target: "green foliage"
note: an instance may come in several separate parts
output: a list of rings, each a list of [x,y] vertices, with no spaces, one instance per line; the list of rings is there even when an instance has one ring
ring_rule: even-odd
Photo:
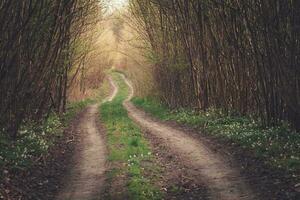
[[[146,112],[150,113],[162,120],[167,118],[168,116],[169,111],[168,108],[161,103],[155,99],[150,97],[144,98],[142,98],[134,97],[132,100],[133,103],[138,106],[143,108]]]
[[[3,168],[12,169],[26,169],[30,167],[40,158],[47,155],[49,149],[54,145],[56,141],[62,137],[64,128],[75,116],[75,115],[89,104],[95,102],[96,100],[87,99],[87,100],[72,103],[68,105],[67,112],[63,116],[59,116],[53,112],[47,119],[41,123],[30,121],[23,123],[23,125],[20,129],[18,134],[18,138],[14,141],[10,138],[4,133],[0,132],[0,169],[5,169]],[[0,170],[1,174],[3,170]]]
[[[2,133],[0,135],[0,168],[6,167],[13,168],[26,168],[30,167],[33,162],[33,158],[37,158],[47,153],[48,149],[52,146],[56,138],[62,136],[62,124],[60,119],[57,115],[53,113],[41,124],[33,122],[27,122],[21,127],[19,132],[19,136],[16,141],[13,141]]]
[[[96,102],[96,99],[87,99],[80,101],[71,103],[67,105],[67,111],[64,113],[63,118],[62,118],[65,123],[69,122],[72,118],[74,118],[77,113],[88,105]]]
[[[294,10],[299,10],[298,4],[293,1],[287,1],[283,4],[277,3],[261,5],[261,0],[244,1],[240,0],[234,1],[206,1],[194,0],[186,1],[180,0],[166,1],[130,0],[129,8],[135,21],[140,21],[136,37],[141,39],[145,44],[140,44],[138,50],[143,49],[147,52],[138,51],[148,59],[148,69],[143,70],[144,74],[151,72],[156,93],[148,93],[154,96],[158,93],[166,103],[173,108],[186,107],[192,107],[198,109],[207,109],[211,107],[215,107],[257,117],[267,125],[280,124],[281,120],[288,121],[295,129],[300,130],[299,120],[300,116],[299,70],[300,60],[298,56],[300,48],[299,42],[300,34],[294,37],[289,37],[294,31]],[[144,81],[144,76],[133,76],[140,85],[149,83]],[[138,96],[141,90],[145,90],[149,88],[135,86]],[[239,15],[235,13],[248,13]]]
[[[122,105],[128,94],[128,88],[118,73],[114,73],[113,78],[116,82],[119,88],[119,92],[113,101],[105,103],[100,107],[101,118],[106,125],[108,137],[109,161],[123,163],[122,168],[113,170],[114,172],[118,171],[118,173],[114,173],[114,176],[127,173],[129,178],[128,183],[128,189],[131,200],[137,200],[160,199],[160,194],[158,189],[154,187],[149,177],[146,177],[144,172],[149,169],[142,166],[142,162],[152,159],[149,147],[140,130],[128,116],[127,112]]]
[[[25,1],[19,1],[3,0],[1,3],[1,11],[5,12],[5,17],[0,17],[1,31],[7,34],[0,34],[0,55],[1,59],[0,66],[0,89],[1,93],[0,120],[0,129],[5,129],[2,134],[10,134],[11,137],[16,138],[22,123],[35,120],[39,121],[44,116],[49,114],[49,107],[54,108],[59,114],[64,109],[67,98],[66,91],[76,78],[69,73],[75,71],[79,73],[83,71],[81,65],[86,57],[90,55],[92,39],[87,36],[92,35],[97,26],[98,20],[101,19],[102,6],[99,0],[80,1],[72,0],[63,2],[59,0]],[[67,78],[72,77],[72,81]]]
[[[203,130],[208,134],[228,139],[233,142],[241,146],[254,152],[256,156],[264,160],[268,163],[277,168],[282,168],[293,172],[300,169],[300,134],[290,128],[287,124],[283,124],[280,126],[263,128],[259,122],[246,117],[239,117],[229,116],[216,109],[211,109],[206,112],[196,112],[183,109],[172,111],[156,101],[148,98],[143,99],[135,98],[131,101],[137,106],[144,109],[147,112],[162,120],[173,120],[186,125]]]

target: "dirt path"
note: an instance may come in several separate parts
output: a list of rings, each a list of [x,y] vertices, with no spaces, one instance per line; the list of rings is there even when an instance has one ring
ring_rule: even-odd
[[[76,150],[74,158],[74,164],[73,168],[67,178],[62,191],[58,195],[57,200],[93,200],[100,199],[101,194],[101,190],[104,180],[104,175],[106,168],[106,147],[103,134],[104,131],[97,125],[98,113],[98,104],[95,104],[88,107],[85,112],[82,116],[78,125],[78,130],[80,133],[80,140],[79,145]],[[113,91],[109,97],[105,101],[112,101],[117,93],[117,88],[110,77],[109,78]]]
[[[258,199],[254,196],[254,192],[249,187],[240,175],[239,170],[232,167],[227,159],[208,149],[204,143],[191,137],[184,132],[176,129],[163,123],[153,120],[142,111],[133,106],[129,101],[133,95],[133,88],[129,81],[123,76],[131,91],[128,99],[124,102],[124,106],[128,111],[131,118],[167,147],[184,162],[188,165],[190,169],[185,169],[192,171],[194,179],[204,180],[209,190],[210,198],[213,199],[223,200]]]
[[[107,101],[111,102],[115,97],[116,96],[118,92],[118,88],[112,79],[111,76],[108,76],[109,81],[112,88],[112,92],[110,96],[106,99],[105,98],[104,102]]]

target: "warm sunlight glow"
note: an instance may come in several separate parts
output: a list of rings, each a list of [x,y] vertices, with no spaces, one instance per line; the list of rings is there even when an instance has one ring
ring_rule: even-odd
[[[31,199],[49,200],[129,199],[133,200],[190,199],[252,200],[273,199],[300,200],[300,16],[300,0],[98,0],[0,0],[0,200]]]
[[[128,1],[129,0],[108,0],[106,1],[110,12],[112,12],[117,9],[119,9],[127,5]]]

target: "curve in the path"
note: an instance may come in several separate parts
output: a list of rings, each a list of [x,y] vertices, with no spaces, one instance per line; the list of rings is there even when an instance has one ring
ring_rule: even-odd
[[[80,138],[81,140],[76,152],[74,165],[69,176],[66,181],[63,189],[58,195],[57,200],[89,200],[100,199],[101,194],[101,190],[104,180],[104,175],[106,168],[106,147],[103,136],[97,125],[98,111],[98,104],[95,104],[88,107],[82,117],[81,116],[80,122],[78,125],[78,130],[80,133]],[[109,76],[109,80],[112,87],[112,92],[110,96],[105,101],[112,101],[117,93],[117,87]]]
[[[153,135],[161,140],[165,144],[183,160],[188,160],[192,168],[197,170],[197,174],[195,176],[205,180],[210,191],[211,197],[218,200],[244,200],[257,199],[255,195],[248,185],[245,182],[239,173],[239,170],[232,168],[227,160],[213,152],[202,142],[191,137],[185,133],[163,123],[153,120],[142,111],[136,108],[130,101],[130,100],[133,95],[133,88],[129,81],[123,76],[122,76],[127,84],[131,91],[128,99],[124,102],[124,106],[127,110],[131,118]]]
[[[108,76],[109,81],[112,88],[112,93],[111,94],[107,99],[107,101],[111,102],[115,97],[116,96],[118,92],[118,88],[112,79],[111,76]]]

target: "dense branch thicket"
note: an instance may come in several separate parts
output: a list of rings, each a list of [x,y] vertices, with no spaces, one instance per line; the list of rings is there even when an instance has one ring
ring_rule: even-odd
[[[157,82],[161,97],[170,107],[191,107],[196,109],[205,110],[211,107],[217,108],[228,112],[259,117],[265,125],[273,125],[282,120],[286,120],[299,129],[300,125],[300,55],[300,2],[295,0],[255,0],[251,1],[233,0],[224,1],[218,0],[149,0],[130,0],[132,14],[141,28],[140,33],[148,42],[152,49],[151,58],[155,62],[154,75]]]
[[[17,132],[19,127],[24,120],[38,120],[44,118],[52,110],[59,112],[64,111],[66,103],[66,95],[68,84],[68,74],[75,63],[80,61],[86,53],[79,41],[81,36],[84,35],[95,21],[99,19],[100,7],[100,0],[2,0],[0,3],[0,114],[0,126],[2,130],[6,131],[13,137],[17,137]]]

